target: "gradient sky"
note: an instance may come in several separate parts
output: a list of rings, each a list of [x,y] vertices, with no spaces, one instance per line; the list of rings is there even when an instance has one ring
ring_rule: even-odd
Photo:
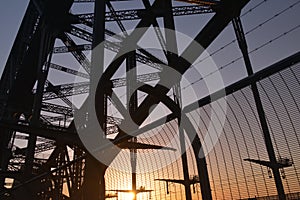
[[[27,0],[2,0],[0,3],[0,24],[2,28],[1,27],[0,36],[0,42],[1,46],[0,51],[0,69],[1,75],[8,56],[12,46],[18,30],[22,19],[23,17],[29,1]]]
[[[0,5],[0,23],[1,27],[0,36],[0,74],[2,72],[13,43],[29,0],[1,0]],[[263,43],[298,25],[300,16],[300,4],[297,5],[282,14],[247,36],[249,46],[249,50],[251,50]],[[257,70],[262,68],[297,51],[300,49],[300,42],[299,38],[300,32],[300,28],[296,28],[298,29],[265,47],[261,50],[252,54],[251,56],[254,68]],[[263,5],[251,12],[246,16],[242,18],[244,25],[245,33],[249,30],[288,7],[292,4],[298,2],[297,0],[268,0]],[[190,18],[191,23],[186,23],[186,17],[177,18],[178,30],[188,34],[193,37],[199,30],[194,28],[199,23],[196,23],[196,16]],[[228,42],[232,41],[234,37],[232,33],[232,26],[228,26],[224,31],[211,46],[208,50],[212,52]],[[217,65],[220,66],[234,57],[229,56],[227,60],[220,59],[228,56],[226,55],[220,54],[215,57]],[[262,1],[260,0],[252,0],[244,9],[245,11]],[[225,79],[232,80],[232,77],[226,77],[232,74],[232,70],[236,70],[233,66],[228,72],[224,71]],[[121,3],[124,8],[128,9],[127,4]],[[235,52],[229,48],[226,52]],[[238,74],[243,74],[243,72],[238,72],[239,70],[234,72]],[[236,49],[236,46],[231,47]],[[138,1],[134,0],[133,3]]]
[[[300,1],[298,0],[268,0],[253,11],[242,17],[245,32],[251,30],[258,25],[267,21],[264,25],[258,28],[246,36],[248,41],[249,51],[261,46],[269,41],[294,28],[298,28],[277,40],[254,52],[250,55],[255,71],[263,68],[300,50],[300,30],[299,26],[300,12],[300,2],[291,8],[289,6]],[[0,74],[1,74],[15,38],[29,0],[1,0],[0,5],[0,23],[1,27],[0,36]],[[200,29],[201,23],[198,22],[199,16],[193,16],[191,17],[178,17],[176,23],[179,31],[186,33],[192,37],[196,35]],[[239,61],[222,71],[226,85],[231,83],[245,76],[245,70],[240,59]],[[214,60],[219,67],[228,63],[240,56],[236,42],[227,48],[226,51],[222,51],[214,56]],[[228,26],[211,45],[207,50],[211,53],[235,39],[232,26]],[[253,0],[244,8],[243,12],[247,11],[264,0]],[[276,17],[271,21],[272,17],[279,13],[283,13]],[[124,9],[128,9],[128,6],[123,3]],[[133,3],[138,1],[133,0]]]

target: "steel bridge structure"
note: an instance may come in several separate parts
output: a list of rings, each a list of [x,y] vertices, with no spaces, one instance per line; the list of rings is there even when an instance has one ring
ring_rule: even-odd
[[[289,30],[250,52],[241,17],[251,0],[101,0],[30,0],[4,69],[0,83],[0,199],[15,200],[93,200],[116,199],[140,199],[257,199],[270,197],[281,200],[300,199],[300,122],[300,52],[296,52],[259,70],[254,70],[250,54],[299,27]],[[211,59],[205,52],[227,27],[232,27],[233,42],[219,48],[215,54],[233,43],[240,57],[228,64],[223,63],[214,71],[206,61]],[[211,91],[206,80],[233,63],[238,63],[247,76]],[[176,19],[184,17],[194,24],[203,19],[203,25],[193,32],[192,41],[181,40]],[[207,74],[195,73],[191,70],[208,69]],[[250,12],[265,2],[263,1],[247,11]],[[160,47],[154,49],[152,43]],[[296,4],[286,9],[295,8]]]

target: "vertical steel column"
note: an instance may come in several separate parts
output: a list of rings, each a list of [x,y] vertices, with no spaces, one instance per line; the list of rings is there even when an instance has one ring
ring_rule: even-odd
[[[164,24],[166,29],[165,32],[166,37],[167,55],[168,64],[172,67],[175,63],[176,58],[173,57],[178,57],[178,50],[175,31],[175,26],[173,14],[172,9],[172,2],[169,0],[164,2],[164,11],[165,9]],[[186,200],[191,200],[192,198],[189,180],[188,161],[186,151],[185,138],[184,134],[184,130],[182,126],[180,126],[181,120],[180,116],[179,118],[178,116],[178,130],[180,142],[181,156],[182,165],[183,169],[184,180],[185,194]],[[180,83],[176,83],[173,87],[173,90],[175,95],[174,100],[180,109],[181,111],[182,107],[182,103],[180,87]]]
[[[88,154],[86,157],[85,164],[85,171],[83,187],[83,200],[105,200],[105,183],[104,178],[105,172],[107,167],[94,158],[92,155]]]
[[[126,61],[126,78],[127,92],[126,90],[127,96],[127,108],[130,114],[130,116],[132,116],[136,110],[138,105],[138,100],[136,88],[137,75],[136,56],[136,52],[134,51],[129,53],[128,53]],[[132,148],[134,149],[130,149],[131,164],[132,172],[132,189],[134,193],[134,195],[133,200],[137,200],[137,183],[136,174],[137,154],[137,149]],[[137,142],[137,139],[138,138],[134,137],[130,140],[133,142]]]
[[[94,7],[94,16],[93,33],[93,37],[92,48],[93,46],[92,57],[90,75],[90,94],[96,91],[96,88],[98,84],[98,81],[104,69],[104,47],[99,47],[96,52],[95,49],[98,45],[104,41],[105,27],[105,12],[106,8],[104,0],[95,0]],[[105,182],[104,177],[107,166],[106,166],[98,161],[91,155],[87,155],[86,162],[84,182],[84,199],[89,200],[105,200]],[[104,131],[105,130],[106,124],[106,100],[104,92],[101,92],[102,97],[100,102],[97,102],[97,105],[91,105],[92,107],[96,106],[100,109],[103,114],[101,117],[104,124],[100,124]],[[89,98],[88,101],[92,101]]]
[[[48,55],[49,49],[54,45],[54,40],[52,36],[51,35],[51,30],[50,30],[45,27],[41,29],[41,37],[39,46],[40,48],[41,49],[37,59],[38,59],[37,66],[38,64],[37,79],[37,86],[36,93],[34,98],[32,116],[30,121],[30,125],[36,127],[40,126],[40,116],[43,94],[44,86],[46,81],[49,69],[49,64],[52,56],[52,52]],[[25,164],[25,176],[26,176],[30,177],[32,173],[35,150],[35,149],[37,137],[34,135],[30,134],[28,140],[26,157]],[[47,57],[48,56],[48,60],[47,64],[44,65],[43,61],[45,57]]]
[[[192,198],[190,186],[190,180],[189,173],[187,156],[186,149],[185,141],[184,130],[180,125],[181,120],[179,118],[178,120],[179,136],[180,140],[181,156],[183,169],[184,181],[185,192],[186,200],[192,200]]]
[[[173,58],[178,56],[178,50],[175,32],[175,27],[174,18],[172,10],[172,4],[171,0],[168,0],[164,2],[165,11],[164,22],[164,24],[166,29],[165,32],[166,37],[167,55],[168,64],[172,67],[175,63],[175,58]],[[178,116],[178,129],[180,144],[182,165],[183,169],[185,194],[186,200],[190,200],[192,199],[189,181],[188,161],[187,158],[185,140],[184,131],[182,126],[180,126],[181,120],[180,116],[179,118]],[[180,87],[180,83],[178,83],[173,86],[173,90],[175,95],[174,100],[180,109],[182,109],[182,103]]]
[[[181,119],[179,116],[178,121],[179,137],[180,141],[181,155],[183,170],[184,180],[184,184],[185,190],[186,200],[192,200],[192,198],[190,186],[190,181],[189,172],[187,155],[186,151],[185,138],[184,130],[182,126],[180,125],[181,123]],[[180,84],[176,84],[174,87],[175,95],[175,101],[179,108],[182,109],[182,101],[181,97]]]
[[[258,114],[262,129],[264,137],[264,139],[267,150],[268,155],[272,166],[272,170],[274,175],[275,182],[278,194],[280,200],[284,200],[286,199],[284,190],[278,166],[277,167],[277,162],[274,149],[271,138],[269,130],[267,123],[265,114],[258,89],[256,83],[251,83],[251,87],[255,102]],[[233,24],[236,35],[240,49],[244,58],[244,62],[247,70],[248,75],[252,75],[253,74],[253,70],[249,56],[248,51],[247,43],[245,37],[240,17],[235,17],[233,20]]]
[[[205,158],[199,158],[198,155],[199,151],[193,146],[194,153],[196,158],[197,162],[198,171],[200,179],[200,184],[202,199],[208,200],[212,199],[208,173]],[[184,170],[185,187],[186,199],[192,199],[190,186],[187,161],[186,154],[185,150],[186,150],[184,141],[185,141],[183,128],[180,125],[181,119],[178,118],[179,130],[180,142],[182,153],[182,163]],[[166,36],[167,49],[172,50],[172,52],[167,52],[168,58],[168,63],[170,67],[176,66],[176,58],[178,57],[178,53],[176,53],[177,49],[176,35],[169,32]],[[172,9],[172,4],[171,0],[169,0],[164,2],[165,10],[166,10],[165,14],[164,19],[165,28],[175,31],[175,26],[173,14]],[[181,92],[178,84],[174,88],[178,96],[177,98],[181,101]],[[191,143],[195,143],[201,145],[200,139],[198,137],[193,139],[196,141],[190,141]],[[177,102],[178,105],[182,103]],[[201,146],[198,147],[201,148]]]
[[[137,149],[130,149],[131,166],[132,170],[132,190],[134,194],[133,200],[136,200],[137,198],[137,181],[136,174],[137,176],[136,172],[137,156]],[[137,142],[137,138],[135,137],[134,137],[130,140],[133,142]]]

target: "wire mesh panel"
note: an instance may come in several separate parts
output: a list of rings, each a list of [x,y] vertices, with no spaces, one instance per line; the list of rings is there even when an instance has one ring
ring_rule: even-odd
[[[206,159],[213,199],[246,199],[250,198],[265,199],[278,199],[277,192],[272,173],[269,167],[250,162],[244,159],[253,159],[261,161],[269,161],[269,160],[253,96],[250,85],[212,103],[188,113],[187,116],[195,128],[201,140],[213,133],[207,130],[214,131],[218,125],[222,123],[220,119],[211,121],[211,115],[221,108],[220,101],[226,100],[226,109],[220,109],[226,116],[222,131],[213,149],[207,153]],[[300,163],[299,148],[300,126],[298,122],[300,117],[299,102],[300,84],[299,79],[300,73],[299,66],[296,65],[257,82],[266,116],[278,162],[288,159],[293,162],[291,166],[280,168],[281,175],[287,199],[297,199],[300,187],[299,174]],[[166,146],[170,145],[170,140],[177,138],[174,146],[177,152],[167,151],[157,155],[154,150],[144,150],[137,154],[138,167],[146,169],[150,166],[157,166],[157,170],[137,174],[138,185],[154,191],[137,195],[138,199],[185,199],[184,186],[173,182],[155,181],[155,179],[183,179],[182,157],[178,157],[171,163],[162,168],[158,167],[160,163],[164,162],[171,157],[177,155],[180,148],[177,121],[173,120],[141,135],[137,140],[142,142]],[[118,163],[127,163],[127,172],[122,172],[111,167],[106,174],[107,182],[107,188],[131,188],[130,158],[125,154],[116,159]],[[198,175],[194,153],[186,136],[187,155],[190,175]],[[199,182],[191,187],[193,200],[201,198]],[[125,198],[120,193],[119,198]],[[203,143],[205,150],[207,144]]]
[[[292,161],[293,165],[287,168],[281,170],[281,174],[286,192],[287,193],[292,193],[299,192],[300,184],[299,174],[300,156],[299,151],[300,143],[299,111],[299,77],[300,71],[298,65],[288,69],[287,69],[268,78],[259,82],[260,93],[262,94],[262,99],[266,113],[266,115],[271,133],[276,154],[279,159],[288,159]]]
[[[247,0],[236,2],[215,0],[193,1],[188,0],[174,1],[155,0],[129,1],[108,1],[81,0],[69,1],[31,1],[16,39],[0,82],[0,116],[1,120],[0,149],[0,183],[0,198],[20,199],[31,194],[33,199],[100,199],[108,198],[127,199],[210,199],[210,191],[213,199],[277,199],[278,177],[274,168],[278,169],[287,199],[300,199],[300,165],[299,105],[300,73],[299,65],[280,67],[284,71],[273,73],[278,69],[263,70],[267,78],[261,78],[258,73],[239,81],[246,73],[242,59],[250,55],[254,71],[265,65],[285,56],[297,49],[292,34],[296,35],[300,27],[299,23],[282,23],[281,19],[286,15],[291,18],[297,13],[296,7],[300,5],[300,0],[289,0],[283,7],[280,1],[253,0],[246,6]],[[82,138],[77,138],[77,133],[92,127],[91,117],[93,112],[87,109],[89,103],[93,106],[105,134],[101,138],[113,143],[121,151],[115,154],[106,145],[98,144],[103,157],[109,157],[111,161],[103,163],[101,158],[94,162],[92,155],[96,157]],[[211,92],[206,80],[219,74],[224,80],[214,91],[233,83],[236,89],[225,97],[198,99]],[[94,63],[96,57],[91,51],[97,42],[104,39],[104,77],[97,76]],[[112,61],[126,48],[127,36],[131,37],[139,26],[149,29],[138,39],[134,39],[137,46],[123,58]],[[180,85],[177,80],[171,81],[167,89],[157,86],[173,76],[165,71],[167,65],[183,74]],[[202,53],[188,45],[191,41],[181,41],[179,36],[181,31],[205,47],[209,53]],[[95,102],[96,107],[90,102],[95,81],[100,86],[95,93],[105,91],[100,101]],[[132,129],[122,130],[131,116],[140,134],[130,137]],[[269,129],[276,160],[270,158],[270,148],[266,148],[266,129]],[[175,58],[167,48],[173,39],[183,59]],[[151,117],[157,115],[165,119],[143,132],[152,122]],[[159,27],[175,29],[177,37],[172,39]],[[185,108],[191,101],[206,102],[187,112]],[[185,53],[196,57],[189,64],[183,60]],[[246,56],[246,47],[241,44],[244,37],[249,41],[249,51]],[[157,43],[158,48],[149,48],[142,43],[146,42]],[[134,88],[136,82],[145,83],[146,87]],[[269,31],[279,24],[283,26],[275,31]],[[264,106],[262,111],[258,102],[257,96]],[[254,84],[258,87],[259,95],[253,96],[256,91]],[[268,51],[277,46],[283,47],[275,51]],[[100,31],[98,20],[102,23],[104,29]],[[77,112],[83,118],[77,122]],[[262,121],[265,116],[267,123],[266,127]],[[235,37],[230,27],[233,23]],[[242,29],[242,20],[245,27],[245,34]],[[242,49],[242,55],[236,44]],[[180,108],[184,111],[180,117]],[[99,133],[95,128],[92,132]],[[95,79],[100,78],[99,84]],[[265,12],[266,8],[272,12]]]

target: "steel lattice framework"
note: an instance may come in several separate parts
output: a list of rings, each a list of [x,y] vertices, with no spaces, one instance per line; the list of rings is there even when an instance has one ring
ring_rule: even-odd
[[[169,0],[141,0],[137,2],[121,0],[30,0],[29,4],[2,75],[0,85],[0,149],[0,199],[51,200],[71,199],[82,200],[103,200],[107,198],[125,198],[123,193],[131,192],[134,199],[245,199],[275,197],[281,200],[300,198],[300,158],[299,151],[300,143],[299,128],[300,52],[296,53],[257,72],[253,71],[245,35],[240,17],[242,10],[251,0],[184,0],[180,2]],[[200,99],[194,98],[187,106],[183,102],[188,95],[181,85],[182,78],[204,52],[194,50],[192,43],[186,45],[181,54],[175,55],[179,44],[174,33],[163,32],[163,28],[176,31],[175,19],[182,16],[208,16],[209,20],[192,38],[205,49],[209,47],[227,26],[232,24],[247,76],[243,79]],[[108,155],[112,158],[108,164],[99,162],[81,140],[77,130],[93,127],[90,121],[90,107],[95,110],[100,126],[105,133],[105,139],[120,149],[117,153],[109,146],[99,146],[102,155]],[[204,133],[218,129],[220,118],[210,123],[210,113],[226,113],[221,136],[210,154],[204,156],[203,148],[209,146]],[[151,26],[154,30],[154,36],[151,41],[157,41],[161,48],[161,55],[139,43]],[[167,114],[160,112],[156,120],[148,121],[155,108],[167,108]],[[162,168],[157,167],[174,155],[179,155],[178,159]],[[171,77],[166,66],[177,72],[180,77]],[[136,48],[126,53],[128,41]],[[123,130],[132,120],[136,126]],[[226,100],[228,109],[224,110],[220,105]],[[128,9],[133,3],[140,4],[138,8]],[[192,61],[185,60],[184,55],[191,55]],[[116,59],[105,60],[105,55]],[[76,122],[77,117],[81,119],[80,124]],[[173,139],[174,146],[168,146]],[[151,167],[157,170],[148,171]],[[95,98],[95,105],[91,105]]]

